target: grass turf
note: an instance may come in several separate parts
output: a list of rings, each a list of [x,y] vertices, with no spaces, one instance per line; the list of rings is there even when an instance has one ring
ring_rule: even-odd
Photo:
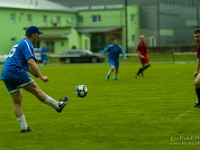
[[[35,97],[23,90],[23,108],[29,126],[36,130],[36,132],[23,134],[19,133],[20,129],[12,110],[12,101],[3,83],[0,84],[1,98],[0,104],[1,106],[0,116],[1,120],[0,137],[0,149],[5,150],[17,150],[21,149],[36,150],[42,150],[46,149],[53,150],[63,150],[67,149],[72,150],[158,150],[169,150],[173,149],[178,150],[199,149],[200,143],[200,134],[198,130],[200,122],[199,117],[199,113],[200,109],[192,107],[197,98],[196,97],[193,84],[194,79],[193,74],[196,64],[154,64],[144,72],[145,77],[137,79],[134,76],[140,66],[137,64],[120,64],[119,81],[111,79],[107,81],[104,79],[109,68],[108,64],[80,64],[78,65],[46,66],[42,73],[50,77],[50,82],[44,83],[38,79],[34,79],[40,87],[48,94],[56,99],[63,97],[65,95],[69,95],[69,102],[62,113],[58,113],[50,107],[38,101]],[[75,93],[75,87],[80,84],[85,84],[89,90],[87,97],[83,98],[78,98]]]

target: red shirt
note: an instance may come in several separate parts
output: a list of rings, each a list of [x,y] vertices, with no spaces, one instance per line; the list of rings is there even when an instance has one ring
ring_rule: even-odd
[[[137,52],[138,50],[141,54],[142,55],[147,55],[147,46],[145,42],[140,42],[138,45]]]
[[[200,61],[200,42],[196,47],[197,55],[197,57]]]

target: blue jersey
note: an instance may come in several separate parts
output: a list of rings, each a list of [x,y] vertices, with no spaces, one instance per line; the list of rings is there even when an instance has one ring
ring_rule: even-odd
[[[107,52],[109,52],[108,57],[109,60],[118,61],[119,59],[120,52],[122,54],[125,59],[126,56],[125,51],[123,49],[120,45],[115,46],[114,44],[111,44],[105,48],[103,52],[104,52],[104,54]]]
[[[32,44],[29,40],[30,39],[25,38],[24,39],[20,41],[16,44],[15,44],[11,50],[7,59],[4,64],[2,71],[2,75],[3,77],[3,72],[6,72],[8,70],[16,70],[14,69],[21,70],[27,72],[28,72],[29,68],[28,60],[31,58],[33,58],[36,62],[37,60],[37,59],[34,53],[34,48]]]
[[[42,62],[47,62],[48,60],[47,53],[48,51],[46,47],[42,47],[40,50],[41,58]]]
[[[41,49],[40,47],[40,52],[41,56],[46,56],[48,54],[46,54],[48,51],[46,47],[42,47]],[[44,55],[44,53],[45,53],[45,54]]]

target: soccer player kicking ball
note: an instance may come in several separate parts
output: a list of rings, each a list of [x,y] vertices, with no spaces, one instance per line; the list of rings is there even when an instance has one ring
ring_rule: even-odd
[[[137,51],[140,59],[141,65],[142,63],[142,68],[140,68],[135,76],[136,78],[140,78],[140,73],[143,77],[144,76],[143,71],[149,67],[151,66],[149,59],[147,55],[147,53],[149,50],[148,51],[147,46],[145,41],[145,37],[146,36],[142,35],[140,37],[140,43],[138,45]],[[145,65],[146,64],[148,65]]]
[[[107,80],[109,80],[110,76],[112,73],[113,72],[115,71],[114,78],[114,80],[118,80],[117,76],[119,71],[119,57],[120,53],[123,55],[125,61],[126,60],[126,56],[125,52],[122,47],[118,44],[118,40],[116,39],[114,39],[113,42],[113,44],[111,44],[106,47],[103,52],[104,54],[108,52],[108,59],[110,67],[111,67],[107,74],[106,79]]]
[[[68,97],[66,96],[60,101],[59,102],[55,100],[51,97],[44,93],[40,88],[28,74],[28,72],[29,72],[37,78],[40,78],[42,81],[47,82],[49,81],[48,77],[43,75],[35,62],[37,59],[34,53],[34,49],[33,44],[34,44],[38,41],[39,35],[43,33],[41,32],[40,32],[36,26],[30,26],[26,31],[26,38],[23,39],[13,46],[6,61],[5,62],[3,67],[1,76],[0,76],[2,81],[3,80],[5,85],[13,100],[14,106],[14,113],[20,125],[22,133],[34,131],[34,130],[29,127],[26,122],[22,107],[22,92],[20,89],[22,88],[34,95],[38,99],[42,102],[54,108],[57,112],[61,112],[67,103],[68,101]]]
[[[194,73],[194,77],[196,77],[194,84],[195,86],[196,93],[198,100],[198,102],[196,102],[194,107],[200,107],[200,76],[199,72],[200,66],[200,59],[199,61],[200,57],[200,28],[199,28],[195,30],[194,33],[194,38],[197,43],[197,44],[196,48],[198,61],[197,60],[196,71]]]

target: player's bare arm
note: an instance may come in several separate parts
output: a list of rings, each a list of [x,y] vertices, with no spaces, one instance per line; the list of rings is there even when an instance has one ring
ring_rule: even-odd
[[[200,67],[200,63],[199,58],[197,62],[196,71],[194,72],[194,76],[195,78],[198,74]]]
[[[140,57],[143,58],[145,57],[138,51],[137,51]]]
[[[35,78],[39,78],[38,77],[34,72],[32,69],[32,68],[29,67],[29,71]]]
[[[28,60],[29,68],[29,72],[35,76],[39,78],[43,81],[45,82],[49,81],[48,77],[43,75],[42,74],[36,63],[33,58],[31,58]]]

